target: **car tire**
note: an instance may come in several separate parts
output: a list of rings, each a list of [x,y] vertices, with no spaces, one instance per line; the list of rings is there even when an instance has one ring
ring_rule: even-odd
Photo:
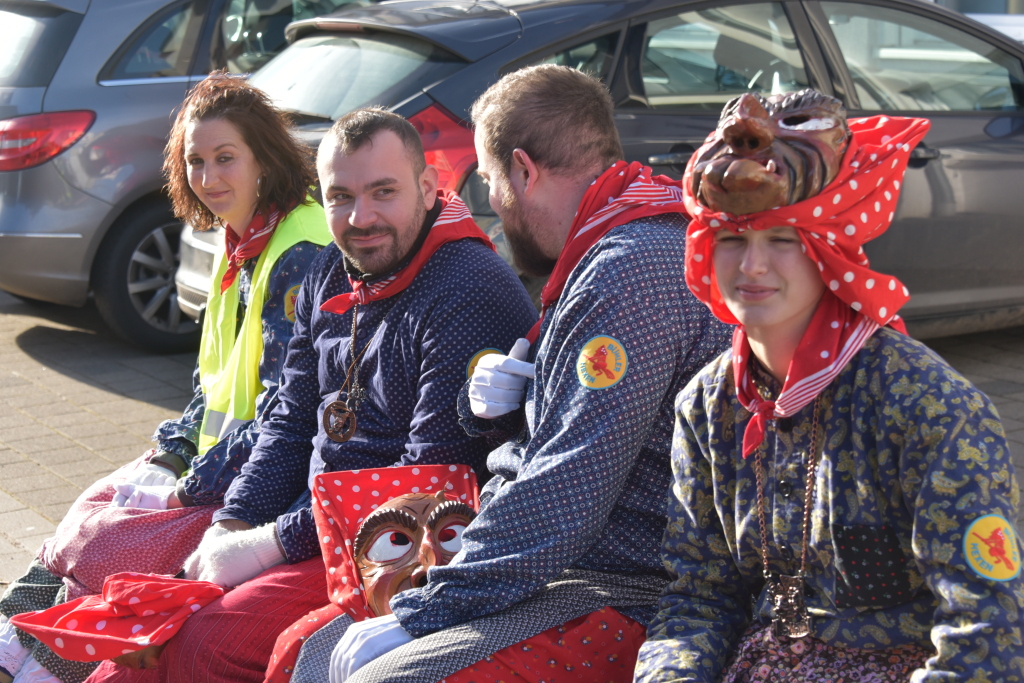
[[[172,214],[166,203],[155,202],[132,208],[126,212],[111,226],[94,259],[91,282],[96,305],[103,319],[115,333],[123,339],[148,351],[159,353],[173,353],[194,350],[198,347],[201,327],[182,313],[178,305],[174,278],[180,258],[180,237],[182,225]]]

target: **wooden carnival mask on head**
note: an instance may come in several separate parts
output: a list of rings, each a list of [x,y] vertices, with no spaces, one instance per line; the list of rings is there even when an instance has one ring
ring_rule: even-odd
[[[691,178],[693,195],[709,209],[734,215],[745,215],[795,203],[816,195],[836,177],[851,137],[844,106],[836,99],[808,89],[798,92],[765,98],[757,94],[747,93],[729,102],[723,110],[716,132],[698,153]]]
[[[367,603],[375,616],[383,616],[391,613],[389,602],[394,595],[408,589],[426,585],[429,567],[447,565],[462,546],[462,531],[477,516],[472,508],[460,501],[446,499],[443,490],[434,495],[421,493],[402,495],[383,504],[365,519],[358,531],[353,546],[355,561],[361,575]]]

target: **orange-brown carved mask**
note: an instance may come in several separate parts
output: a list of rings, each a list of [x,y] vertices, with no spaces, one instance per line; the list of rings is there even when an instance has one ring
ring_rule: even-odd
[[[462,546],[462,532],[477,514],[465,503],[446,499],[442,491],[434,495],[419,493],[402,495],[383,504],[365,519],[358,531],[353,546],[355,560],[361,576],[368,605],[376,616],[391,614],[389,602],[394,595],[408,589],[425,585],[427,581],[427,571],[430,567],[447,565]]]
[[[809,89],[799,92],[765,98],[757,94],[747,93],[729,102],[724,109],[715,134],[698,152],[691,179],[693,195],[705,206],[715,211],[736,215],[745,215],[792,204],[816,195],[836,177],[851,137],[844,108],[838,100]]]

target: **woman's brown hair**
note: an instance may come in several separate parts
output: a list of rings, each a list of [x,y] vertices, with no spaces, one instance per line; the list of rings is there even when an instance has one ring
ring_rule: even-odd
[[[184,150],[186,128],[190,122],[222,118],[234,125],[252,152],[263,173],[256,210],[267,217],[273,204],[285,211],[303,202],[315,180],[310,154],[290,134],[288,120],[271,103],[264,93],[241,78],[232,76],[224,71],[216,71],[192,88],[186,97],[176,118],[165,150],[163,169],[168,182],[166,186],[175,216],[196,230],[205,231],[214,226],[217,218],[200,200],[189,186]]]

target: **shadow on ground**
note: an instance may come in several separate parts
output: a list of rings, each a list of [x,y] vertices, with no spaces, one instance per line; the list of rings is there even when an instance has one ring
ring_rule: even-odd
[[[150,353],[124,342],[108,329],[91,301],[81,308],[77,308],[39,302],[27,302],[0,291],[0,313],[21,317],[21,330],[14,338],[15,345],[27,356],[54,371],[71,379],[125,397],[144,401],[160,407],[175,410],[183,409],[191,397],[191,378],[196,353],[169,355]]]

